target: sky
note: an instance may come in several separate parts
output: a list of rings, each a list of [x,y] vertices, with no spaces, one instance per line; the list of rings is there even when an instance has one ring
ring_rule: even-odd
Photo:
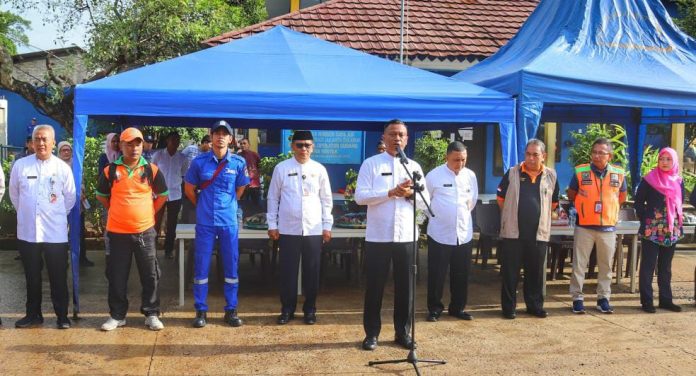
[[[6,5],[0,5],[0,9],[5,11],[9,10],[32,22],[31,23],[31,30],[28,30],[26,33],[29,38],[29,46],[19,46],[18,53],[25,53],[71,46],[73,44],[84,47],[84,27],[74,30],[66,36],[67,43],[62,43],[56,40],[57,32],[56,26],[51,24],[43,25],[42,16],[40,10],[34,10],[21,13],[13,9]]]

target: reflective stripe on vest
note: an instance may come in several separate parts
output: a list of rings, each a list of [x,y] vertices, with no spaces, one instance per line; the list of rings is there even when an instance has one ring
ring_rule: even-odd
[[[622,169],[608,164],[604,177],[600,179],[592,170],[590,164],[576,165],[575,172],[578,183],[578,191],[575,200],[575,207],[578,213],[578,224],[585,226],[615,226],[618,220],[618,215],[620,206],[619,201],[620,189],[623,184],[625,172]],[[601,202],[602,209],[601,213],[595,213],[595,207],[598,202]]]
[[[202,285],[204,284],[208,284],[208,278],[204,279],[197,280],[199,279],[194,279],[194,284]]]
[[[239,279],[228,278],[224,278],[224,282],[226,283],[233,284],[237,284],[239,281]]]

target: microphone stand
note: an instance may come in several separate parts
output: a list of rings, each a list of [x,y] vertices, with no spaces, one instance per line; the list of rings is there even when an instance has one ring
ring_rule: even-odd
[[[380,361],[369,361],[368,365],[371,366],[385,364],[410,363],[414,368],[417,375],[421,376],[417,363],[446,364],[446,360],[419,359],[416,353],[415,318],[416,287],[417,267],[417,253],[418,249],[417,240],[416,200],[415,193],[419,194],[427,209],[432,218],[434,214],[430,206],[424,197],[422,192],[425,187],[417,182],[422,178],[421,174],[417,171],[410,172],[406,166],[408,160],[399,148],[398,153],[400,157],[400,162],[413,184],[412,188],[414,192],[412,197],[414,218],[413,219],[413,245],[412,264],[410,270],[411,274],[409,283],[411,307],[410,317],[412,345],[406,358]]]

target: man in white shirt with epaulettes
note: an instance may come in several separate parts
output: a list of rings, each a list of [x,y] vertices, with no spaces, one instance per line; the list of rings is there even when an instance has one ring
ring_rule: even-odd
[[[333,206],[332,193],[326,168],[319,163],[310,159],[314,146],[312,132],[298,129],[293,135],[291,143],[293,157],[278,164],[273,171],[267,198],[267,213],[268,233],[270,238],[279,241],[280,286],[281,313],[277,320],[278,324],[283,325],[293,319],[297,303],[297,295],[296,291],[300,259],[302,260],[302,281],[305,300],[303,307],[304,322],[309,325],[316,324],[316,299],[319,287],[320,267],[322,244],[330,241],[333,222],[332,210]]]
[[[468,278],[471,262],[473,226],[471,213],[475,206],[478,196],[477,180],[474,172],[465,167],[467,156],[466,146],[457,140],[448,145],[446,156],[446,163],[430,171],[426,177],[426,186],[431,198],[431,206],[435,216],[428,220],[428,321],[434,322],[438,320],[444,309],[442,295],[446,276],[449,267],[450,287],[450,302],[447,314],[465,320],[471,320],[472,316],[464,310],[467,302]]]
[[[16,328],[25,328],[43,324],[43,317],[41,312],[42,290],[42,272],[44,261],[47,267],[50,281],[51,298],[57,318],[56,326],[60,329],[69,329],[71,325],[68,315],[69,296],[67,282],[68,254],[68,226],[67,215],[76,203],[76,189],[71,167],[52,153],[55,143],[55,130],[49,125],[39,125],[34,128],[32,137],[35,153],[16,161],[10,175],[9,193],[11,201],[17,212],[17,237],[20,254],[25,272],[27,294],[26,315],[15,323]]]
[[[388,122],[384,130],[383,139],[386,146],[386,152],[370,157],[363,162],[358,175],[355,194],[355,202],[360,205],[367,205],[367,225],[364,262],[365,266],[366,284],[363,323],[366,336],[362,344],[363,350],[375,350],[381,329],[381,308],[384,289],[389,273],[390,266],[393,262],[394,290],[394,316],[395,342],[405,348],[412,348],[413,342],[410,333],[410,315],[413,308],[410,299],[410,276],[409,269],[412,262],[414,241],[414,214],[412,198],[420,203],[421,199],[412,188],[412,183],[404,167],[400,162],[397,150],[407,146],[408,136],[406,125],[397,118]],[[408,167],[411,172],[416,171],[423,177],[422,169],[415,161],[408,159]],[[424,198],[429,201],[427,191],[423,191]]]

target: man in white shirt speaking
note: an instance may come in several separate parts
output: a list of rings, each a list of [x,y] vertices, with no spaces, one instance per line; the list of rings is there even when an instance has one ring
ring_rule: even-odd
[[[467,159],[467,150],[465,145],[457,140],[447,146],[446,163],[430,171],[426,177],[426,186],[431,198],[431,206],[436,216],[429,219],[428,228],[428,321],[434,322],[438,320],[443,311],[442,296],[445,279],[449,267],[450,285],[450,303],[448,307],[448,315],[469,321],[473,317],[464,310],[467,302],[468,278],[471,262],[473,226],[471,212],[474,208],[478,197],[477,179],[473,171],[465,167]]]
[[[400,120],[395,119],[388,122],[384,130],[383,139],[387,151],[366,159],[362,164],[358,175],[355,196],[356,203],[368,206],[365,251],[364,259],[366,279],[366,287],[363,318],[363,323],[366,336],[362,344],[363,350],[375,350],[381,328],[381,308],[384,289],[389,273],[390,264],[393,264],[394,288],[394,323],[396,343],[408,349],[414,344],[410,335],[410,313],[413,308],[410,299],[410,276],[409,269],[413,257],[414,235],[414,213],[412,200],[417,198],[406,170],[399,161],[399,151],[407,145],[408,137],[406,125]],[[417,172],[423,177],[422,169],[415,161],[408,159],[408,167],[411,172]],[[422,195],[428,200],[428,194],[425,190]]]
[[[42,290],[42,271],[44,262],[47,266],[53,307],[57,317],[57,328],[68,329],[71,325],[68,315],[69,296],[67,281],[68,255],[68,228],[67,217],[76,202],[76,188],[71,168],[52,153],[55,143],[55,130],[49,125],[37,125],[33,131],[32,138],[35,154],[17,160],[11,171],[9,189],[11,201],[17,212],[17,231],[18,245],[25,273],[27,294],[26,315],[15,323],[16,328],[25,328],[43,324],[43,317],[41,312]]]
[[[268,233],[270,238],[279,241],[280,287],[281,313],[277,321],[282,326],[294,318],[297,301],[297,285],[300,257],[302,261],[302,281],[305,298],[303,308],[305,324],[311,325],[316,323],[316,298],[318,294],[322,243],[330,242],[333,222],[332,210],[333,206],[331,188],[327,172],[324,166],[310,158],[314,148],[313,137],[310,131],[298,130],[293,133],[291,144],[293,157],[278,164],[273,171],[267,198],[267,211]]]

